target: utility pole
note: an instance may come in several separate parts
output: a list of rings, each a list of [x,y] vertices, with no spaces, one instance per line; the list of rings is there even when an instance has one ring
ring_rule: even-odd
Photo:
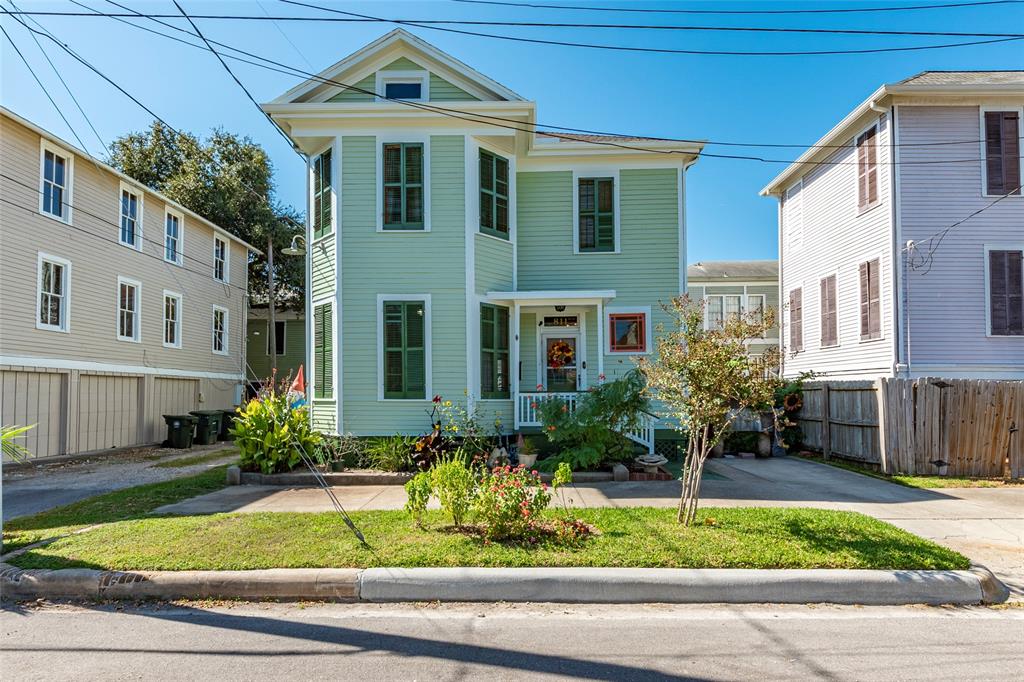
[[[273,238],[272,234],[268,234],[267,243],[268,313],[268,338],[271,372],[271,376],[276,380],[277,361],[276,346],[276,321],[275,310],[276,306],[275,289],[274,264],[274,253]]]

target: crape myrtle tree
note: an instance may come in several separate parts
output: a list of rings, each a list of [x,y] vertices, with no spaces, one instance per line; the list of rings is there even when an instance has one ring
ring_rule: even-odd
[[[762,338],[774,326],[775,314],[773,310],[728,316],[721,324],[705,330],[705,303],[681,296],[662,306],[672,317],[671,324],[658,324],[657,355],[637,358],[639,369],[644,374],[653,397],[660,401],[677,423],[677,428],[686,435],[686,450],[677,520],[688,527],[694,520],[700,493],[701,477],[705,462],[712,449],[725,435],[741,411],[745,409],[760,411],[772,409],[774,391],[779,382],[774,373],[778,363],[778,351],[774,349],[757,356],[749,354],[749,344],[752,339]]]
[[[273,167],[264,149],[249,138],[216,129],[204,140],[188,133],[173,131],[155,120],[148,130],[129,133],[115,140],[110,147],[109,164],[149,187],[160,192],[261,250],[265,250],[269,238],[277,250],[288,246],[294,234],[302,234],[303,214],[290,207],[274,200]],[[304,283],[304,258],[274,258],[276,300],[280,306],[302,309]],[[250,260],[249,295],[253,303],[264,304],[268,301],[267,257],[253,254]]]

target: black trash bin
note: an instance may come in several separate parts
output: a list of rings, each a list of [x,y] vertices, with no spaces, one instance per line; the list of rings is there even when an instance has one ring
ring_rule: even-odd
[[[168,435],[165,443],[167,447],[182,449],[187,449],[192,447],[193,441],[193,433],[197,418],[190,415],[163,415],[168,429]]]
[[[229,430],[232,426],[237,412],[233,410],[223,410],[219,434],[219,440],[223,441],[226,440],[234,440],[234,436],[230,434]]]
[[[203,410],[190,412],[197,420],[196,433],[194,443],[201,445],[207,445],[216,443],[218,438],[223,412],[222,410]]]

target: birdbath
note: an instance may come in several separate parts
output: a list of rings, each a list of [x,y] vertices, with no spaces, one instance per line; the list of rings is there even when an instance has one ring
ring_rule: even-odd
[[[658,468],[668,462],[667,458],[661,455],[653,453],[642,455],[636,458],[635,462],[644,468],[645,472],[649,474],[654,474],[658,473]]]

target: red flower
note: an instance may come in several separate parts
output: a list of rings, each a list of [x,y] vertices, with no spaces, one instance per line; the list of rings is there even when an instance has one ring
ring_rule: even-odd
[[[440,395],[435,395],[432,400],[433,403],[440,403],[442,399]]]

